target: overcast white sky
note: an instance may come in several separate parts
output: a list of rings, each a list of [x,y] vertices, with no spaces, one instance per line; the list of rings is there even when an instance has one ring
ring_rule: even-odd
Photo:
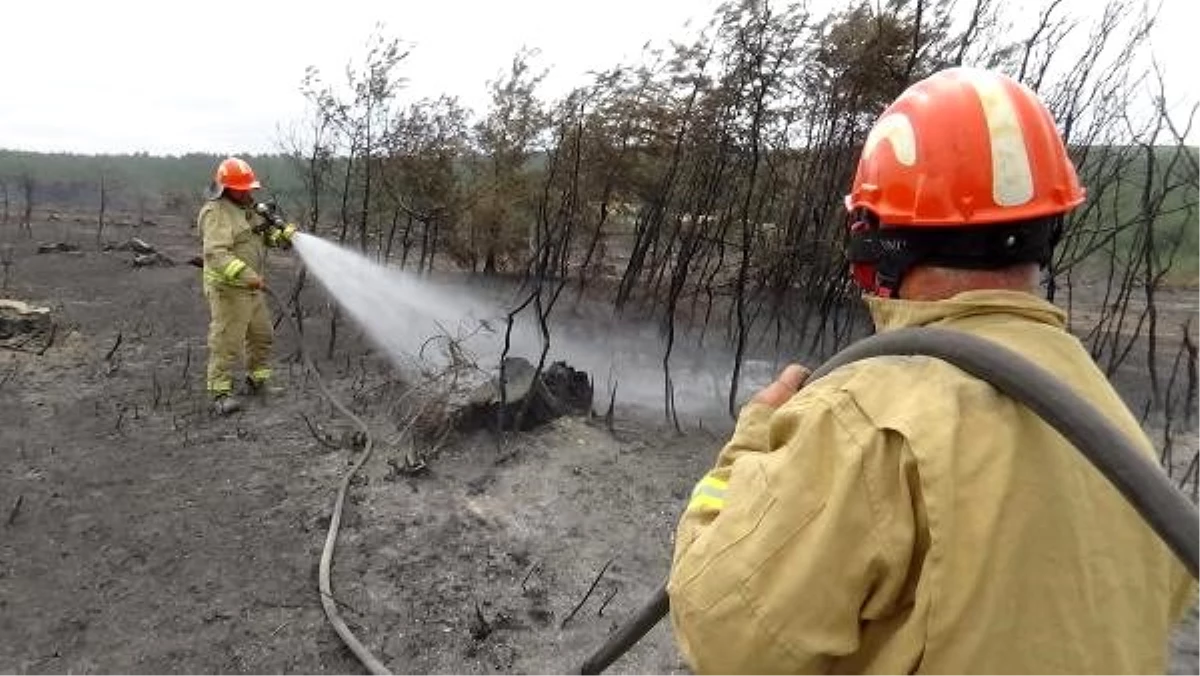
[[[346,61],[359,58],[376,22],[383,22],[386,32],[416,45],[401,71],[410,80],[406,98],[452,94],[479,111],[486,102],[486,85],[523,45],[541,49],[541,64],[552,69],[543,93],[554,96],[583,81],[583,73],[637,56],[646,40],[661,42],[680,35],[684,21],[705,22],[720,0],[344,0],[318,3],[277,0],[247,0],[231,4],[121,0],[78,1],[42,0],[4,3],[0,11],[0,148],[94,153],[146,151],[152,153],[277,151],[278,127],[302,117],[305,103],[297,90],[306,66],[316,64],[331,81],[339,78]],[[1196,0],[1164,0],[1161,20],[1152,40],[1180,106],[1200,98],[1195,66],[1195,32],[1200,6]],[[1080,7],[1100,7],[1100,1],[1075,0]]]

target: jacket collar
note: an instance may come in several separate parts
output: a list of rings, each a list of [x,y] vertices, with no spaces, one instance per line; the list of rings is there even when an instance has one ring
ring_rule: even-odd
[[[902,328],[941,324],[970,316],[1000,314],[1005,314],[1061,328],[1066,327],[1066,313],[1052,304],[1036,296],[1024,292],[993,290],[980,290],[960,293],[948,299],[939,301],[917,301],[898,299],[887,299],[871,296],[864,297],[877,330],[881,332]]]

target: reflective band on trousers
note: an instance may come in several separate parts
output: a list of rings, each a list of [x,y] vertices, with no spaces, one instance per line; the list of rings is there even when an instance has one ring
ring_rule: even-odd
[[[272,375],[272,369],[264,367],[255,369],[249,374],[250,379],[259,383],[267,381]]]
[[[724,503],[724,496],[728,486],[726,481],[706,474],[696,485],[692,492],[687,511],[710,509],[716,511],[722,510]]]

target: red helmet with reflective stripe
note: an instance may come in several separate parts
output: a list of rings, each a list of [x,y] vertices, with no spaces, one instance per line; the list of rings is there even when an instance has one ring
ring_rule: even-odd
[[[951,68],[910,86],[881,116],[866,140],[850,194],[846,200],[848,208],[866,208],[875,214],[883,224],[924,226],[996,223],[1064,213],[1084,201],[1084,193],[1049,111],[1030,89],[1003,74],[971,68]]]
[[[867,137],[846,204],[852,215],[851,241],[867,232],[922,231],[926,242],[938,232],[984,229],[994,230],[1000,224],[1050,222],[1083,202],[1085,194],[1048,109],[1029,88],[1002,74],[973,68],[952,68],[937,73],[909,87],[885,110]],[[989,247],[976,238],[971,245],[971,267],[986,267]],[[871,269],[856,266],[855,279],[869,291],[875,291]],[[896,276],[921,260],[911,249]],[[1003,255],[996,256],[997,266],[1011,260]],[[875,253],[886,258],[890,244]]]
[[[219,189],[231,189],[245,191],[261,188],[250,165],[242,159],[235,157],[229,157],[221,162],[217,169],[214,180]]]

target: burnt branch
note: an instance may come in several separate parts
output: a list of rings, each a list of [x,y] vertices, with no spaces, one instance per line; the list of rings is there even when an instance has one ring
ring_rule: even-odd
[[[123,340],[123,332],[119,331],[115,340],[112,346],[104,356],[104,361],[108,362],[112,362],[114,356],[121,345]]]
[[[339,450],[341,446],[331,441],[328,436],[319,430],[305,414],[299,413],[300,417],[304,422],[311,436],[321,445],[332,450]]]
[[[24,501],[24,494],[19,494],[10,510],[9,514],[6,521],[6,525],[10,527],[14,524],[18,516]]]
[[[568,614],[564,617],[560,624],[560,629],[565,627],[568,622],[573,618],[588,600],[603,577],[610,565],[614,562],[616,557],[612,557],[602,566],[599,572],[595,577],[584,595]]]

